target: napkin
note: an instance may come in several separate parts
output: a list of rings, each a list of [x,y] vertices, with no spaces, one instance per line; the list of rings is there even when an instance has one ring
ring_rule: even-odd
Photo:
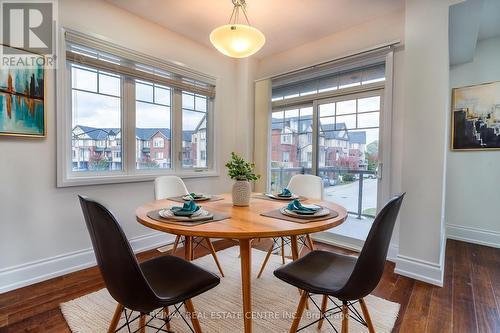
[[[292,196],[292,192],[289,189],[285,188],[284,188],[281,193],[278,194],[278,196],[283,197],[290,197]]]
[[[307,207],[301,204],[299,200],[295,199],[288,204],[287,209],[291,211],[306,212],[316,212],[320,210],[320,208],[318,207]]]
[[[200,209],[200,207],[193,201],[189,201],[185,203],[184,203],[182,207],[178,206],[171,207],[171,210],[175,216],[190,216]]]

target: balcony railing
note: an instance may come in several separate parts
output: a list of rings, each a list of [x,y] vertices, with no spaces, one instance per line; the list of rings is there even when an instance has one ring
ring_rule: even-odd
[[[336,186],[345,184],[339,182],[340,176],[350,175],[354,178],[353,182],[358,181],[357,201],[356,210],[354,211],[348,209],[348,212],[355,215],[360,219],[364,217],[374,217],[375,212],[371,213],[363,213],[364,180],[372,178],[372,179],[376,178],[376,171],[368,170],[363,170],[345,169],[334,167],[322,167],[318,169],[318,174],[323,180],[325,187]],[[287,186],[288,183],[291,177],[296,174],[312,174],[312,168],[304,167],[295,167],[293,168],[271,168],[271,191],[278,191]],[[376,202],[376,196],[374,201]]]

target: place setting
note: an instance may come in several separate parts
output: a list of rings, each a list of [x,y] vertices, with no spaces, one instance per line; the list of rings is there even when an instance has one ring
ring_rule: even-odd
[[[196,200],[188,200],[181,206],[173,206],[148,212],[147,216],[158,221],[188,226],[194,226],[210,222],[220,221],[230,217],[228,214],[216,213],[211,212],[205,209],[194,201]]]
[[[304,223],[327,220],[338,216],[337,212],[325,207],[319,205],[311,204],[302,204],[298,199],[294,199],[285,206],[262,214],[261,215],[266,217],[270,217],[293,222]]]
[[[221,196],[202,193],[191,192],[191,193],[184,195],[171,197],[167,198],[169,200],[183,203],[191,201],[200,202],[204,202],[219,201],[225,199]]]
[[[280,192],[274,193],[266,193],[258,194],[254,195],[254,198],[269,200],[279,200],[286,201],[297,200],[301,201],[306,200],[306,198],[295,194],[287,188],[282,188],[284,189]]]

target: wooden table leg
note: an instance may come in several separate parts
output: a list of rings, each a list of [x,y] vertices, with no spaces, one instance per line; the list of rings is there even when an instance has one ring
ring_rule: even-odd
[[[193,237],[191,236],[185,236],[184,248],[185,254],[185,260],[192,261],[193,259]]]
[[[252,317],[251,294],[251,243],[249,239],[239,239],[240,246],[241,266],[242,288],[243,305],[244,323],[244,333],[252,333]]]
[[[291,241],[292,258],[294,261],[298,259],[299,255],[298,246],[298,240],[296,235],[292,235],[291,237],[290,235]],[[308,302],[307,298],[305,301],[305,305],[306,309],[309,309]],[[299,289],[299,294],[302,295],[303,293],[303,291]]]

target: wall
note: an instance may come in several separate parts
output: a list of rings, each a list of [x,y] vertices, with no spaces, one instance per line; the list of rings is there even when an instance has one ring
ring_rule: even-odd
[[[47,106],[48,136],[44,139],[26,139],[4,138],[0,140],[1,163],[0,170],[0,292],[91,265],[94,259],[90,246],[90,241],[76,196],[82,193],[101,201],[115,213],[135,249],[146,249],[165,243],[169,238],[139,225],[135,220],[134,211],[136,207],[153,199],[153,183],[149,182],[65,188],[56,188],[56,147],[55,88],[54,73],[47,73]],[[236,62],[207,47],[201,45],[102,1],[89,0],[85,1],[67,0],[59,2],[59,25],[79,31],[100,35],[120,45],[167,60],[179,61],[194,69],[217,77],[216,122],[216,159],[220,173],[219,177],[191,179],[185,181],[191,190],[218,193],[230,190],[231,181],[225,176],[223,165],[232,150],[251,149],[246,145],[238,146],[237,141],[251,142],[249,129],[240,125],[239,108],[235,100],[236,92]]]
[[[453,152],[449,151],[447,161],[447,182],[446,215],[447,233],[448,237],[496,247],[500,247],[500,228],[498,206],[500,199],[500,192],[498,186],[500,182],[500,152]],[[467,63],[451,67],[450,74],[450,84],[452,88],[491,82],[500,80],[500,37],[478,41],[473,61]]]
[[[336,58],[342,57],[375,47],[389,42],[400,41],[404,44],[404,31],[405,27],[404,12],[398,11],[374,20],[311,42],[289,50],[262,59],[258,68],[258,78],[264,78],[269,77]],[[403,71],[404,61],[404,46],[399,46],[394,53],[394,59],[392,117],[392,139],[390,143],[391,161],[390,167],[385,165],[384,172],[388,179],[389,193],[398,193],[402,192],[401,181],[401,176],[403,121],[403,89],[404,75]],[[256,94],[256,121],[261,125],[256,126],[255,143],[256,148],[262,146],[267,127],[267,117],[269,105],[265,98],[269,93],[268,80],[261,80],[256,83],[261,95]],[[257,165],[262,173],[267,164],[267,155],[260,150],[254,153]],[[398,230],[400,226],[396,225],[391,244],[390,256],[394,258],[397,254],[399,234]],[[262,182],[258,182],[259,190],[264,190],[266,185]]]
[[[448,124],[447,119],[449,103],[448,9],[449,1],[417,0],[407,0],[405,10],[405,59],[404,67],[405,83],[403,87],[404,93],[404,104],[402,171],[402,187],[407,193],[400,217],[399,253],[395,271],[400,274],[423,280],[438,285],[442,285],[444,266],[444,200],[445,160]]]

